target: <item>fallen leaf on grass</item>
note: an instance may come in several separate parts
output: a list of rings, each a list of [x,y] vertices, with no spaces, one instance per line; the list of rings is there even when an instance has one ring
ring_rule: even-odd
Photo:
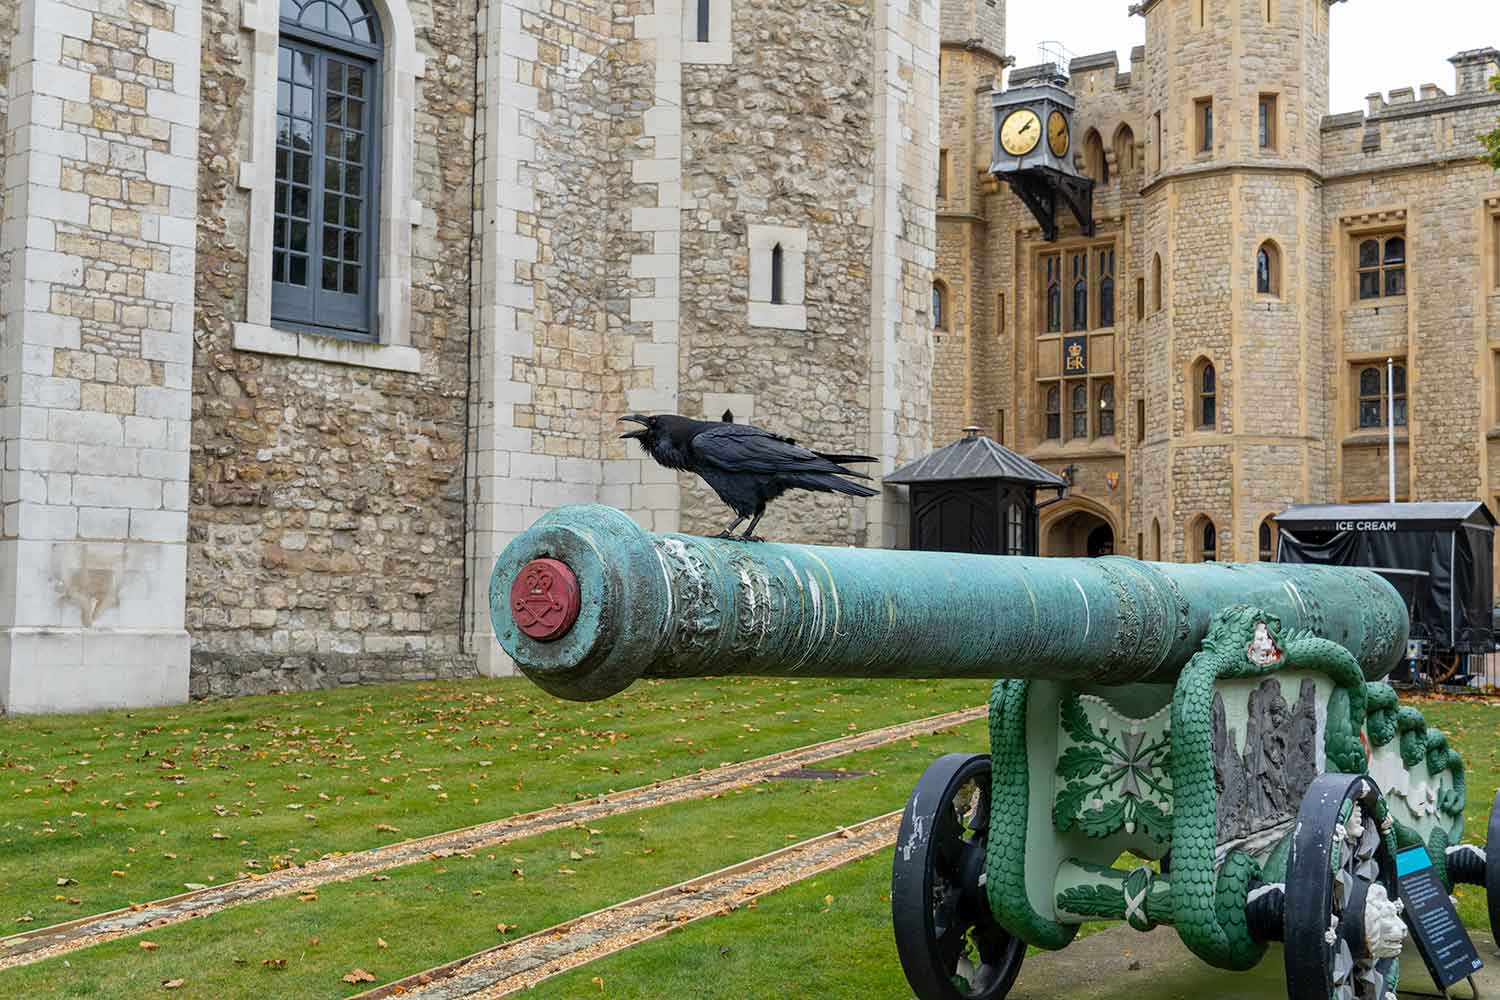
[[[57,886],[69,886],[78,884],[76,880],[70,877],[62,876],[57,878],[56,883]]]
[[[262,966],[272,969],[285,969],[288,961],[284,958],[269,958],[262,961]]]
[[[208,888],[207,884],[196,882],[187,882],[183,884],[186,889],[195,891]]]
[[[604,992],[604,981],[602,977],[596,976],[592,978],[591,983],[597,986],[600,992]]]
[[[371,881],[386,881],[390,880],[390,876],[381,874],[371,875]]]
[[[182,987],[185,983],[185,979],[178,978],[176,979],[164,980],[161,984],[164,990],[173,990]]]
[[[148,940],[139,941],[139,949],[147,951],[151,951],[155,950],[159,947],[157,943]]]
[[[516,929],[518,925],[501,922],[496,924],[496,930],[502,934],[505,934],[512,930]]]
[[[379,949],[384,949],[388,948],[388,944],[383,938],[377,937],[376,942]]]
[[[377,977],[362,968],[355,968],[341,977],[342,981],[353,984],[364,982],[375,982]]]
[[[400,832],[399,828],[386,823],[381,823],[376,826],[377,832]]]
[[[312,891],[298,896],[299,901],[306,902],[318,901],[318,896],[316,891]]]

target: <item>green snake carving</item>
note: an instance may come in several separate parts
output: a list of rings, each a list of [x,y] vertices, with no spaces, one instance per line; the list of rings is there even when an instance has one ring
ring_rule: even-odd
[[[1442,733],[1428,728],[1417,709],[1400,705],[1390,685],[1366,682],[1358,660],[1343,646],[1305,631],[1283,632],[1279,618],[1253,606],[1235,605],[1217,612],[1201,645],[1179,676],[1171,703],[1169,769],[1171,790],[1170,841],[1172,855],[1170,916],[1184,942],[1203,960],[1218,967],[1244,971],[1259,962],[1267,946],[1252,938],[1245,917],[1245,901],[1253,881],[1279,876],[1286,852],[1277,848],[1267,860],[1268,874],[1248,852],[1234,848],[1219,858],[1217,838],[1218,792],[1215,779],[1211,711],[1217,683],[1290,671],[1324,675],[1334,686],[1327,703],[1323,748],[1328,771],[1365,774],[1369,760],[1364,737],[1377,749],[1399,739],[1400,758],[1407,769],[1424,762],[1434,782],[1444,770],[1452,775],[1453,787],[1437,796],[1435,806],[1442,819],[1424,842],[1420,832],[1396,822],[1394,834],[1401,846],[1423,842],[1442,872],[1442,852],[1460,831],[1466,791],[1462,761]],[[1027,823],[1015,821],[1029,813],[1031,772],[1026,727],[1031,683],[1022,679],[996,682],[990,700],[993,805],[986,857],[986,890],[997,920],[1032,946],[1057,950],[1073,939],[1078,929],[1036,912],[1028,898],[1026,874]],[[1059,725],[1072,741],[1058,768],[1060,796],[1054,822],[1061,833],[1074,823],[1071,799],[1093,756],[1082,747],[1095,740],[1087,730],[1075,693],[1062,698]],[[1119,906],[1119,891],[1103,886],[1071,888],[1060,900],[1071,913],[1103,915]]]

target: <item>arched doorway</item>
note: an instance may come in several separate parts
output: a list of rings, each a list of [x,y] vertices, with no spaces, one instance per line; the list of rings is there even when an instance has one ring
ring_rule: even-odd
[[[1076,509],[1052,519],[1044,528],[1041,554],[1047,556],[1093,557],[1113,554],[1115,550],[1115,533],[1110,521],[1088,509]]]

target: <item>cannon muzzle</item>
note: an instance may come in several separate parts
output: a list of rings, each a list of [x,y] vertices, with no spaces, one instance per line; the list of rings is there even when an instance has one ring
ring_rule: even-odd
[[[590,505],[555,509],[510,544],[497,560],[490,587],[492,623],[499,643],[528,677],[555,696],[588,701],[618,693],[638,678],[732,675],[894,678],[1037,678],[1101,685],[1172,681],[1203,640],[1215,611],[1246,603],[1280,617],[1284,630],[1305,629],[1345,646],[1371,680],[1385,676],[1403,653],[1409,622],[1397,590],[1370,570],[1283,564],[1165,564],[1114,556],[1095,559],[1008,557],[762,543],[645,532],[619,509]]]

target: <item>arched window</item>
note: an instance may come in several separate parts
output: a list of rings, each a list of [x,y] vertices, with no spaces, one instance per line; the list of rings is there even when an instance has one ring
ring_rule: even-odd
[[[1098,413],[1097,432],[1099,437],[1112,437],[1115,433],[1115,397],[1114,384],[1112,380],[1108,380],[1101,383],[1098,390]]]
[[[781,244],[777,242],[772,249],[771,256],[771,303],[781,305],[784,301],[784,252]]]
[[[1258,294],[1274,296],[1279,296],[1281,289],[1281,271],[1279,250],[1274,243],[1268,241],[1261,244],[1256,255],[1256,290]]]
[[[941,281],[934,281],[932,287],[932,315],[933,329],[940,332],[947,330],[948,316],[948,293],[947,288]]]
[[[1071,390],[1071,439],[1088,439],[1088,391],[1086,385],[1080,382],[1074,385]]]
[[[1052,385],[1047,389],[1045,409],[1045,437],[1049,440],[1057,440],[1061,438],[1060,427],[1060,388],[1056,385]]]
[[[1383,366],[1368,366],[1360,370],[1358,390],[1358,427],[1363,428],[1380,428],[1386,425],[1386,409],[1388,401],[1393,424],[1404,427],[1407,423],[1407,395],[1406,372],[1404,365],[1395,365],[1391,374],[1392,387],[1387,387],[1387,373]]]
[[[1061,258],[1056,255],[1046,257],[1046,332],[1061,332],[1062,326],[1062,307],[1060,277],[1061,269]]]
[[[1118,171],[1123,175],[1133,173],[1136,168],[1135,142],[1132,129],[1128,125],[1122,123],[1116,132],[1114,143],[1116,163]]]
[[[1153,558],[1157,561],[1162,560],[1162,550],[1161,531],[1159,519],[1153,518],[1152,525],[1153,553]]]
[[[1153,255],[1152,266],[1152,311],[1160,311],[1163,307],[1163,284],[1162,261],[1159,253]]]
[[[1406,268],[1405,239],[1403,235],[1392,235],[1385,237],[1373,237],[1360,240],[1357,249],[1357,284],[1358,298],[1362,300],[1384,297],[1400,297],[1406,294],[1405,272]]]
[[[1216,528],[1212,521],[1206,519],[1200,530],[1201,545],[1200,552],[1200,561],[1205,562],[1217,561],[1218,554],[1217,547],[1217,535]]]
[[[278,58],[274,230],[272,246],[272,318],[279,323],[356,339],[375,339],[374,311],[379,155],[379,77],[382,49],[379,19],[361,0],[282,0]]]
[[[1272,517],[1268,516],[1261,521],[1258,530],[1258,556],[1260,562],[1271,562],[1275,560],[1275,533]]]
[[[1109,184],[1109,167],[1103,142],[1097,130],[1091,128],[1086,135],[1083,148],[1086,174],[1095,180],[1101,186]]]
[[[1079,252],[1071,255],[1072,269],[1072,311],[1070,331],[1088,330],[1089,297],[1088,280],[1088,252]]]
[[[1006,522],[1007,541],[1006,546],[1006,555],[1025,555],[1025,514],[1021,503],[1013,502],[1007,507]]]
[[[1196,427],[1201,430],[1216,430],[1217,400],[1216,372],[1214,365],[1206,359],[1200,359],[1195,368],[1194,385],[1197,399],[1195,409]]]

